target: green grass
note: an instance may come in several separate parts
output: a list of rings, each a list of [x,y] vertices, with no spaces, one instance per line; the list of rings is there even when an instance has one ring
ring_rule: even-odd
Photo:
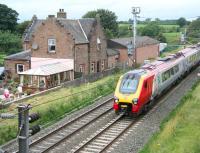
[[[180,33],[178,32],[174,32],[172,33],[163,33],[163,34],[166,38],[168,44],[179,44],[180,42]]]
[[[7,55],[3,52],[0,52],[0,66],[3,66],[4,60],[4,59],[6,56]]]
[[[175,54],[176,53],[182,49],[183,49],[183,46],[174,45],[173,47],[173,45],[171,46],[166,47],[164,51],[160,54],[160,57],[165,57],[171,54]]]
[[[140,153],[199,153],[200,151],[200,93],[199,95],[200,87],[200,81],[197,81],[199,82],[195,84],[192,89],[187,95],[183,97],[180,103],[177,107],[165,120],[161,125],[161,130],[152,137],[147,144]]]
[[[116,85],[118,79],[121,74],[122,73],[118,73],[101,79],[95,82],[91,83],[84,84],[78,87],[64,88],[59,89],[56,91],[48,93],[42,96],[38,96],[28,100],[24,103],[31,104],[33,108],[32,108],[30,112],[37,112],[39,113],[41,117],[36,123],[41,125],[42,127],[46,127],[54,123],[64,117],[64,115],[93,103],[96,98],[107,95],[113,92]],[[9,120],[4,120],[2,123],[0,118],[0,144],[2,144],[16,137],[17,131],[17,118]],[[0,111],[2,112],[6,112],[11,111],[12,113],[16,113],[17,112],[16,108],[18,104],[14,103],[16,104],[13,104],[8,108]]]

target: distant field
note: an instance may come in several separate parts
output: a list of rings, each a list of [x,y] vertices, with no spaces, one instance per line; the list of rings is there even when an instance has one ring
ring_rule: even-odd
[[[178,25],[160,25],[160,26],[162,29],[162,31],[161,31],[166,38],[167,39],[167,43],[172,44],[179,44],[180,34],[181,33],[176,31],[181,30]],[[122,37],[131,37],[132,35],[132,30],[129,30],[129,27],[133,26],[130,24],[119,24],[119,36]],[[138,24],[137,26],[138,34],[139,34],[141,30],[140,28],[144,27],[146,25],[144,24]]]
[[[180,26],[178,25],[158,25],[164,28],[174,28],[172,27],[178,28]],[[119,27],[127,27],[131,26],[131,24],[119,24]],[[147,24],[137,24],[138,27],[143,27]]]
[[[199,95],[200,87],[200,80],[187,95],[182,98],[181,102],[179,105],[161,125],[161,131],[157,133],[150,139],[148,143],[140,153],[200,153],[200,117],[199,113],[200,107],[200,93]]]
[[[179,44],[180,40],[180,33],[178,32],[174,33],[176,32],[172,33],[163,33],[163,34],[166,38],[167,39],[167,43],[172,44]]]
[[[2,66],[4,61],[4,57],[6,57],[6,54],[1,52],[0,53],[0,66]]]

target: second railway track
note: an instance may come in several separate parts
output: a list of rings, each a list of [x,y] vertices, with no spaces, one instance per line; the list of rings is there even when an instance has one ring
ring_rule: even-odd
[[[97,120],[110,112],[111,114],[112,110],[112,98],[110,98],[110,99],[90,110],[84,113],[70,121],[53,131],[37,140],[33,142],[29,145],[30,147],[30,152],[33,153],[42,153],[47,152],[51,150],[55,147],[59,145],[61,143],[82,130],[83,129],[90,124],[91,124]]]
[[[77,153],[100,153],[106,151],[107,148],[112,145],[113,141],[114,142],[136,122],[137,121],[132,118],[126,117],[122,114],[118,116],[110,122],[103,128],[98,131],[88,139],[82,143],[77,147],[73,150],[70,152]]]

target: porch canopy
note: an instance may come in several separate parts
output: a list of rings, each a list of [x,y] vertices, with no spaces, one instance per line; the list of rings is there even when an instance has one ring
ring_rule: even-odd
[[[31,58],[31,69],[28,70],[23,72],[18,73],[20,76],[20,84],[24,85],[25,81],[29,86],[41,87],[41,84],[43,88],[48,88],[56,86],[65,81],[72,80],[73,80],[74,74],[73,76],[74,64],[73,59],[60,59],[42,58]]]
[[[63,72],[73,70],[73,68],[69,65],[65,65],[62,63],[59,62],[50,64],[46,65],[43,65],[39,67],[35,68],[22,72],[18,73],[20,75],[25,75],[40,76],[47,76]]]

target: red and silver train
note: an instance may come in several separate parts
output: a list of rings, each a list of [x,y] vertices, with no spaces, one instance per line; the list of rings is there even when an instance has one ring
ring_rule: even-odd
[[[147,64],[138,69],[128,72],[121,76],[116,87],[114,95],[114,101],[113,108],[117,114],[121,112],[125,111],[130,114],[139,115],[142,111],[147,109],[149,105],[153,102],[155,98],[162,94],[167,89],[179,80],[195,66],[200,62],[200,46],[196,45],[182,50],[176,53],[161,59],[155,61],[149,64]]]

